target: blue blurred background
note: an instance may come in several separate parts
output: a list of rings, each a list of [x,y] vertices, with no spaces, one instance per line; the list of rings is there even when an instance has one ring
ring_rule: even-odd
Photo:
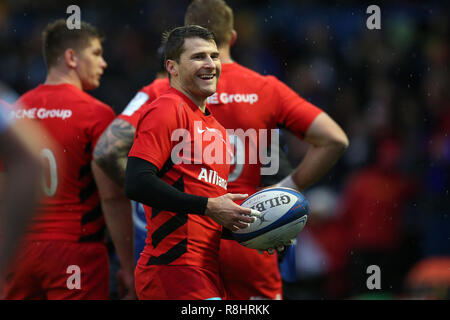
[[[263,74],[273,74],[285,82],[306,99],[325,110],[344,128],[350,139],[350,147],[334,169],[318,184],[306,192],[312,211],[311,219],[282,264],[286,299],[317,299],[382,297],[387,298],[427,297],[449,299],[450,269],[450,204],[449,187],[450,147],[450,118],[448,66],[449,44],[448,4],[432,1],[394,1],[379,3],[381,11],[381,30],[369,30],[366,26],[368,3],[349,1],[338,3],[330,1],[240,1],[226,1],[234,10],[238,40],[231,52],[236,61]],[[96,25],[105,35],[104,56],[108,64],[100,87],[91,94],[110,105],[119,113],[139,89],[153,80],[158,67],[157,49],[163,31],[182,24],[188,0],[140,1],[38,1],[0,0],[0,80],[20,95],[45,80],[46,72],[41,52],[41,32],[49,22],[58,18],[67,18],[66,7],[76,3],[81,9],[81,19]],[[289,133],[283,133],[284,148],[289,154],[288,161],[292,167],[298,164],[305,152],[305,146]],[[382,290],[369,290],[366,285],[367,267],[374,264],[380,267],[382,278]]]

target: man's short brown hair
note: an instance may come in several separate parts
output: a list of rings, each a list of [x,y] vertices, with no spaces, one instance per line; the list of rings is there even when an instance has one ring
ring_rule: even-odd
[[[217,45],[219,47],[226,45],[230,42],[234,22],[232,9],[222,0],[194,0],[188,7],[185,16],[185,25],[199,25],[206,28],[214,33]]]
[[[85,22],[81,22],[80,29],[70,29],[68,28],[64,19],[59,19],[47,25],[42,34],[43,44],[43,54],[48,68],[56,65],[63,55],[66,49],[71,48],[78,50],[87,47],[92,39],[98,39],[101,41],[105,38],[95,27],[90,24]]]
[[[164,63],[168,60],[174,60],[178,62],[180,61],[180,55],[184,52],[185,48],[184,47],[185,39],[192,38],[199,38],[203,39],[207,41],[211,41],[215,42],[215,38],[213,33],[207,29],[203,27],[196,25],[188,25],[184,26],[175,28],[170,31],[164,33],[162,42],[164,50]]]

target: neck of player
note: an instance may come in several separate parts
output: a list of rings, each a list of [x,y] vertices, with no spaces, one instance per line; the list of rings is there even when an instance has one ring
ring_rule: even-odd
[[[234,63],[232,62],[234,62],[231,57],[230,51],[230,47],[228,46],[222,46],[218,48],[219,52],[220,59],[222,64]]]
[[[181,92],[185,95],[205,114],[207,97],[199,96],[192,93],[187,89],[185,89],[183,85],[178,81],[177,80],[179,79],[171,79],[170,84],[173,88]]]
[[[82,84],[80,79],[77,75],[75,71],[71,70],[62,70],[59,68],[50,68],[46,80],[44,84],[48,85],[71,84],[75,86],[79,89],[82,90]]]

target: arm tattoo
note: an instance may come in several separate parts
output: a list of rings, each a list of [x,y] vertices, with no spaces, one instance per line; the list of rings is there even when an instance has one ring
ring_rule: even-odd
[[[108,176],[120,186],[124,188],[125,178],[125,171],[128,158],[128,154],[134,141],[135,128],[127,122],[121,119],[115,119],[104,132],[100,138],[94,150],[94,160],[104,171]]]

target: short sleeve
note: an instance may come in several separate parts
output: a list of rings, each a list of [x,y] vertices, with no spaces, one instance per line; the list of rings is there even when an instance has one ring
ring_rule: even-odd
[[[310,103],[301,97],[294,91],[285,84],[274,77],[271,77],[276,91],[275,95],[278,99],[278,117],[277,122],[278,126],[288,129],[298,137],[302,139],[311,124],[314,120],[322,111],[321,109]]]
[[[187,127],[182,122],[179,112],[174,101],[168,98],[162,97],[150,105],[142,107],[141,116],[138,123],[134,142],[128,157],[137,157],[145,160],[153,164],[160,170],[170,157],[173,143],[171,140],[172,134],[176,129]]]
[[[140,109],[145,103],[149,101],[150,97],[146,92],[140,91],[139,91],[129,103],[118,117],[119,118],[126,121],[132,125],[132,126],[136,127],[138,122],[140,113]]]
[[[166,91],[170,86],[168,80],[164,79],[163,81],[159,80],[160,81],[156,80],[149,85],[146,86],[141,89],[128,104],[118,117],[119,118],[126,121],[133,126],[136,127],[140,117],[140,112],[142,107],[151,103],[155,100]]]

